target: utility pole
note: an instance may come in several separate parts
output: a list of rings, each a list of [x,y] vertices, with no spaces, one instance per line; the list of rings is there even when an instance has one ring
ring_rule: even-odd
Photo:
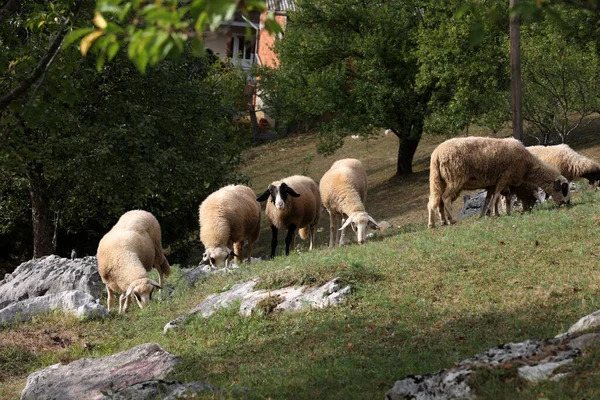
[[[521,92],[522,84],[520,62],[520,14],[516,14],[510,18],[510,52],[511,74],[512,109],[512,118],[513,136],[517,139],[523,141],[522,97]],[[518,0],[509,0],[510,10],[512,10],[518,4]]]

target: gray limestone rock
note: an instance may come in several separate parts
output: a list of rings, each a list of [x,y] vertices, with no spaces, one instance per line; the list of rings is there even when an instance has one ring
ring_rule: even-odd
[[[53,255],[31,260],[22,264],[12,273],[5,276],[4,280],[0,281],[0,309],[14,302],[55,293],[73,290],[79,290],[90,294],[95,298],[100,298],[104,290],[104,286],[98,273],[96,258],[92,257],[79,258],[71,260]]]
[[[452,368],[428,375],[410,376],[396,382],[386,395],[386,399],[390,400],[411,399],[433,399],[437,400],[454,399],[475,399],[475,393],[469,386],[468,377],[473,374],[478,367],[499,368],[508,364],[520,365],[518,372],[522,378],[532,382],[536,382],[544,380],[557,380],[565,377],[564,373],[558,374],[554,373],[557,368],[570,363],[582,354],[581,349],[600,340],[600,334],[593,334],[586,337],[576,337],[570,336],[562,339],[530,340],[519,343],[510,343],[501,345],[459,362]]]
[[[37,297],[15,302],[0,310],[0,324],[25,321],[36,315],[59,309],[72,314],[80,318],[102,317],[108,315],[108,310],[99,304],[98,300],[89,294],[78,290],[69,291]]]
[[[187,399],[200,398],[203,394],[204,396],[218,392],[218,389],[204,382],[194,382],[183,384],[176,381],[152,380],[133,385],[117,391],[112,394],[112,400],[151,400],[160,399],[164,400]]]
[[[236,302],[241,302],[239,312],[243,316],[250,316],[259,304],[270,296],[275,304],[271,311],[300,310],[306,308],[320,308],[337,305],[344,300],[351,290],[350,285],[340,289],[339,283],[335,279],[319,287],[289,287],[270,291],[264,290],[253,290],[259,281],[255,279],[247,282],[234,285],[231,289],[220,293],[209,295],[202,303],[192,310],[167,323],[164,328],[164,334],[176,327],[193,315],[200,314],[205,318],[209,317],[220,308],[227,307]]]
[[[589,329],[596,328],[600,326],[600,309],[588,315],[583,317],[573,325],[569,329],[566,333],[556,336],[561,337],[570,334],[572,334],[588,330]]]
[[[96,359],[86,358],[74,361],[66,365],[56,364],[31,374],[27,377],[27,383],[21,395],[21,400],[42,400],[59,399],[63,400],[98,399],[105,399],[104,392],[109,394],[142,382],[158,379],[163,379],[179,361],[177,357],[163,350],[158,344],[150,343],[140,345],[126,351],[110,356]]]

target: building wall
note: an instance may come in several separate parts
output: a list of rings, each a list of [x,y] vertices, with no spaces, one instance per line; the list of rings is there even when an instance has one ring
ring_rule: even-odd
[[[278,66],[278,60],[275,54],[272,49],[275,41],[275,36],[267,31],[266,29],[262,28],[260,32],[258,48],[258,54],[261,61],[262,65],[275,68]],[[285,15],[276,15],[275,18],[278,23],[285,29],[287,18]],[[266,12],[261,15],[261,26],[263,25],[266,18]]]

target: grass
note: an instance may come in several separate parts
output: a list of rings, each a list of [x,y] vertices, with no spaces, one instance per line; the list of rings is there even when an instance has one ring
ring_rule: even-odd
[[[181,271],[175,265],[169,283],[175,285],[174,296],[123,316],[113,314],[103,320],[82,321],[57,312],[2,329],[0,333],[0,398],[17,399],[29,373],[57,362],[67,362],[83,357],[102,357],[152,341],[181,358],[181,363],[169,377],[185,382],[201,380],[223,389],[215,398],[302,398],[361,399],[382,398],[395,381],[411,374],[430,373],[502,343],[552,337],[564,331],[581,317],[600,308],[598,235],[600,231],[600,192],[592,192],[583,183],[574,195],[573,207],[557,209],[548,204],[527,214],[478,219],[466,219],[451,227],[426,230],[425,206],[427,191],[427,154],[442,138],[427,138],[416,157],[416,176],[397,181],[388,179],[394,170],[395,153],[388,155],[393,138],[381,137],[369,143],[349,139],[337,158],[352,155],[367,160],[371,185],[367,210],[399,227],[378,235],[366,245],[329,249],[322,246],[310,253],[301,248],[301,253],[245,266],[233,274],[212,276],[191,288],[179,279]],[[194,318],[179,329],[163,337],[162,328],[169,321],[200,303],[206,296],[258,276],[264,289],[275,289],[289,285],[320,284],[334,277],[352,285],[352,295],[338,308],[289,313],[271,312],[278,299],[268,298],[262,305],[263,311],[241,318],[233,307],[221,310],[210,319]],[[534,385],[519,380],[514,371],[479,371],[473,382],[481,399],[597,398],[600,390],[600,348],[592,348],[581,359],[565,368],[572,375],[568,380]],[[293,157],[306,160],[306,170],[318,177],[333,160],[309,154],[315,140],[306,135],[255,148],[247,156],[246,172],[252,172],[252,184],[255,191],[282,174],[281,165],[292,165]],[[593,157],[599,145],[594,142],[584,153]],[[318,236],[324,244],[328,235],[322,231]]]

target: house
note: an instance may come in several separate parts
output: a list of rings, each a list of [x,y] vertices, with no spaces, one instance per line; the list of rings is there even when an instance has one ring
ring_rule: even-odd
[[[243,70],[249,70],[253,64],[269,66],[273,67],[277,66],[277,59],[272,49],[275,39],[274,35],[266,31],[264,27],[264,22],[267,16],[267,12],[260,13],[252,11],[248,17],[237,13],[232,21],[223,22],[216,32],[208,33],[205,37],[205,46],[222,59],[230,59],[232,64],[241,66]],[[287,22],[287,12],[296,10],[293,0],[267,0],[267,10],[274,12],[276,21],[285,29]]]

